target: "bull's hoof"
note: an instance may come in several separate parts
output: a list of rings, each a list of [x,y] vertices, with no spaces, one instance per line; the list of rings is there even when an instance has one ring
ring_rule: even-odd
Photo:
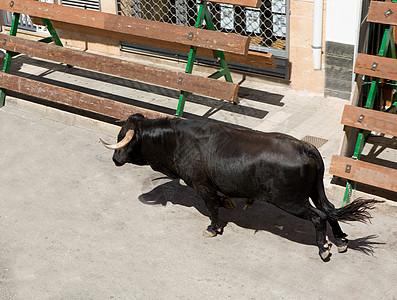
[[[347,251],[348,246],[349,242],[349,240],[345,238],[342,238],[337,244],[336,243],[337,247],[339,253],[343,253]]]
[[[323,261],[325,261],[329,258],[330,254],[330,250],[328,249],[326,250],[325,250],[321,252],[320,251],[320,256]]]
[[[323,249],[320,249],[319,254],[322,260],[324,261],[328,261],[331,254],[330,252],[332,245],[332,244],[328,242],[324,245]]]
[[[214,237],[219,234],[222,234],[223,231],[222,228],[218,228],[217,230],[212,229],[209,225],[208,228],[203,231],[203,236],[209,238]]]
[[[214,231],[211,231],[207,229],[206,228],[203,232],[203,236],[209,238],[214,237],[218,234]]]

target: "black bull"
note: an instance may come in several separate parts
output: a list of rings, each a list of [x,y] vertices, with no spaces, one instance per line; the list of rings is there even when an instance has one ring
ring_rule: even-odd
[[[367,210],[380,201],[363,199],[357,199],[347,206],[337,209],[326,197],[323,184],[324,164],[319,151],[312,145],[281,133],[263,133],[250,130],[237,129],[230,126],[206,122],[186,120],[175,118],[149,119],[137,114],[129,117],[125,122],[118,136],[118,144],[110,145],[102,141],[105,146],[115,150],[113,160],[118,167],[128,162],[139,165],[150,165],[153,169],[173,178],[179,178],[196,191],[205,202],[210,214],[211,223],[203,233],[207,236],[214,236],[221,233],[222,229],[219,225],[219,206],[234,207],[233,198],[246,198],[248,207],[256,200],[268,202],[289,213],[312,222],[316,230],[316,240],[320,255],[324,260],[329,256],[331,244],[326,240],[326,221],[331,226],[339,252],[344,252],[347,248],[348,241],[345,234],[340,227],[338,221],[356,221],[365,222],[371,217]],[[311,197],[314,207],[309,201]]]

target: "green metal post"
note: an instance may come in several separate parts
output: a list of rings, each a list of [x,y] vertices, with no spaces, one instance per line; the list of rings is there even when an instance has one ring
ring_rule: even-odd
[[[216,29],[212,21],[210,13],[207,5],[207,1],[201,1],[195,26],[197,28],[203,28],[203,22],[205,21],[208,29],[215,31]],[[221,67],[221,69],[207,77],[217,79],[221,77],[225,77],[226,82],[233,82],[228,65],[226,61],[224,53],[221,51],[215,51],[215,55],[216,54]],[[197,51],[197,47],[192,46],[190,49],[186,68],[185,73],[192,73],[194,63]],[[185,91],[181,91],[177,108],[176,115],[182,117],[183,111],[186,99],[191,93]],[[239,103],[239,99],[237,97],[236,103]]]
[[[42,20],[44,24],[47,28],[51,36],[51,38],[54,43],[59,46],[63,46],[63,45],[59,37],[51,23],[50,20],[43,18],[42,19]]]
[[[19,13],[14,13],[10,31],[10,35],[15,36],[16,36],[17,32],[20,15]],[[12,53],[14,52],[6,51],[6,55],[3,68],[3,72],[5,73],[9,73],[12,59]],[[0,107],[4,106],[5,102],[5,95],[6,97],[5,89],[1,88],[0,91]]]
[[[195,46],[191,46],[190,49],[187,64],[185,71],[185,73],[187,73],[191,74],[193,69],[195,59],[197,51],[197,47]],[[204,15],[203,13],[205,10],[207,6],[207,2],[203,0],[200,4],[196,21],[195,27],[198,28],[202,28],[203,26]],[[177,116],[182,117],[185,103],[186,99],[191,93],[185,91],[181,91],[180,94],[179,101],[176,113]]]
[[[217,51],[216,49],[215,53],[218,58],[221,67],[220,71],[224,73],[223,76],[224,76],[226,81],[229,82],[233,83],[232,77],[226,60],[223,51]],[[216,29],[212,21],[210,13],[207,6],[206,8],[205,6],[204,18],[208,29],[211,30],[215,31]],[[239,98],[237,97],[236,103],[239,103]]]

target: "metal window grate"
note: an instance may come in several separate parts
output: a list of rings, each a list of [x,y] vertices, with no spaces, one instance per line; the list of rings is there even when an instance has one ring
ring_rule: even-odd
[[[18,28],[30,31],[37,32],[38,30],[37,26],[33,24],[33,23],[28,15],[22,14],[21,13],[18,25]],[[4,11],[3,10],[3,15],[4,25],[7,26],[11,26],[12,22],[12,18],[13,16],[12,12]]]
[[[62,0],[61,3],[62,5],[67,6],[80,8],[90,10],[100,11],[100,1],[98,0]]]
[[[250,49],[263,52],[270,52],[280,57],[288,57],[287,48],[287,39],[288,17],[286,14],[289,3],[288,0],[264,0],[259,8],[253,8],[229,5],[230,4],[208,3],[215,27],[218,31],[235,33],[251,37]],[[117,0],[119,14],[144,19],[187,26],[194,26],[197,15],[197,1],[185,0]]]

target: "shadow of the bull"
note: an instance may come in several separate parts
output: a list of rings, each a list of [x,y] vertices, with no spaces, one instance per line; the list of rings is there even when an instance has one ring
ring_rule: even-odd
[[[311,245],[315,246],[315,232],[314,227],[311,222],[296,217],[285,212],[271,204],[265,203],[255,202],[252,208],[244,211],[245,199],[236,199],[236,209],[220,209],[220,219],[225,228],[230,221],[240,227],[253,230],[253,234],[259,231],[266,231],[300,244]],[[168,202],[179,205],[196,208],[203,216],[210,217],[204,202],[193,189],[181,184],[179,180],[171,180],[153,188],[152,190],[139,196],[139,200],[143,203],[149,205],[161,205],[165,206]],[[378,237],[375,235],[370,235],[360,238],[350,240],[349,249],[359,251],[367,255],[373,255],[377,245],[385,243],[373,241]],[[329,227],[327,231],[330,241],[335,242]],[[152,180],[155,181],[162,178]],[[225,230],[227,234],[227,228]]]

